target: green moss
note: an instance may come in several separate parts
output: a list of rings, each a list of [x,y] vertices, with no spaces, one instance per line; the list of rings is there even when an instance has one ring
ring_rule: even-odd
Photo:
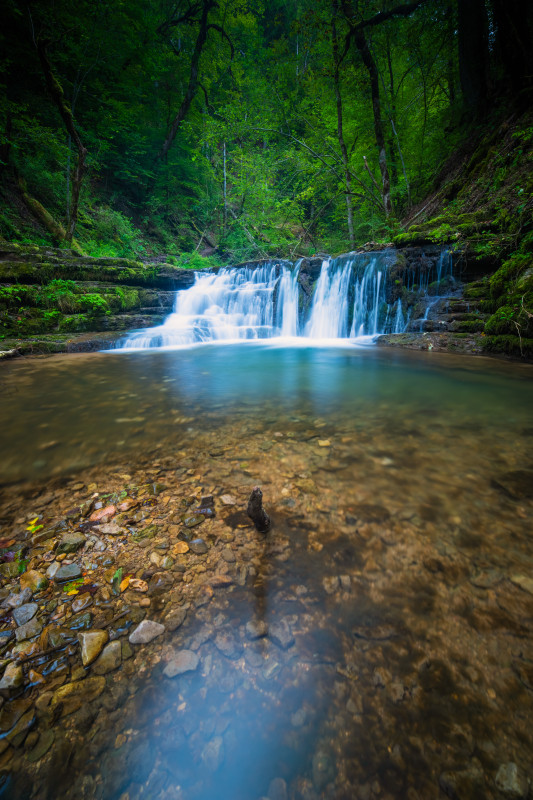
[[[484,336],[483,343],[483,350],[490,353],[500,353],[516,357],[529,358],[533,358],[533,338],[525,338],[519,339],[519,336],[505,335]]]
[[[485,325],[484,320],[479,319],[475,320],[463,320],[451,322],[449,326],[449,330],[453,332],[470,333],[481,332],[485,329]]]

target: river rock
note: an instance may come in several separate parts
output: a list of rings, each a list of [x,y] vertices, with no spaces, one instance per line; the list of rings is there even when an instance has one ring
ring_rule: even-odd
[[[236,557],[234,552],[230,548],[226,548],[222,550],[221,555],[222,559],[228,563],[232,563],[236,561]]]
[[[162,594],[167,592],[172,587],[174,580],[168,572],[156,572],[150,579],[148,594],[151,596]]]
[[[47,578],[51,580],[53,580],[55,576],[61,565],[62,564],[58,561],[53,561],[47,569],[46,574]]]
[[[247,623],[245,628],[246,632],[247,638],[251,640],[256,640],[263,637],[267,635],[268,631],[268,626],[265,621],[260,619],[258,620],[252,620]]]
[[[511,579],[512,583],[516,585],[524,591],[530,594],[533,594],[533,578],[522,574],[512,575],[510,579]]]
[[[507,797],[521,800],[528,797],[529,791],[529,782],[524,772],[518,767],[516,763],[510,762],[500,765],[496,775],[495,782],[498,789]]]
[[[380,505],[372,504],[359,504],[352,508],[352,513],[346,516],[346,523],[351,524],[358,522],[381,523],[385,522],[390,518],[390,514],[388,510]]]
[[[19,748],[23,743],[28,733],[35,723],[36,717],[34,709],[31,709],[23,715],[12,729],[7,733],[6,738],[14,748]]]
[[[48,752],[54,741],[55,735],[53,730],[44,730],[40,735],[37,743],[31,751],[26,754],[26,758],[30,763],[34,763],[38,761]]]
[[[181,519],[186,528],[190,528],[194,527],[204,522],[205,518],[204,514],[194,513],[186,513],[182,515]]]
[[[152,620],[143,620],[129,636],[129,642],[132,644],[147,644],[157,637],[161,635],[165,632],[165,626]]]
[[[285,650],[289,649],[294,643],[294,637],[288,623],[284,620],[274,623],[270,626],[269,637],[276,645]]]
[[[76,564],[70,564],[66,565],[61,565],[54,575],[54,581],[58,583],[76,579],[81,577],[81,571],[80,567]]]
[[[22,667],[12,662],[8,664],[0,681],[0,690],[8,690],[15,689],[21,686],[23,681],[23,676]]]
[[[185,650],[176,651],[171,658],[162,672],[166,677],[171,678],[197,669],[199,662],[199,658],[197,654],[190,650],[184,649]]]
[[[37,618],[33,618],[26,623],[17,628],[15,632],[17,642],[21,642],[27,639],[30,639],[38,635],[42,631],[43,625]]]
[[[92,667],[92,672],[98,675],[104,675],[116,669],[121,665],[122,657],[122,648],[120,640],[116,640],[108,644],[107,644],[98,658],[94,663]]]
[[[15,609],[29,602],[32,596],[32,592],[30,588],[26,587],[16,594],[14,593],[10,594],[2,604],[3,607],[11,608]]]
[[[22,575],[20,579],[20,585],[22,590],[27,588],[31,590],[32,594],[45,588],[48,584],[48,580],[45,575],[35,570],[30,570]]]
[[[8,579],[16,578],[19,573],[19,564],[14,561],[10,562],[6,562],[0,565],[0,574],[4,577]]]
[[[221,765],[224,758],[224,749],[222,737],[216,735],[204,748],[201,755],[202,761],[209,772],[215,773]]]
[[[30,621],[34,617],[37,612],[38,608],[38,603],[28,603],[18,607],[14,609],[13,614],[13,618],[18,626],[21,626]]]
[[[519,500],[529,498],[533,498],[533,470],[516,470],[503,473],[492,480],[492,485],[502,491],[513,499]]]
[[[82,611],[91,605],[93,601],[90,593],[86,592],[81,594],[74,598],[73,602],[71,607],[74,614]]]
[[[103,676],[92,676],[82,680],[76,681],[66,684],[55,691],[51,701],[51,707],[53,708],[61,704],[63,717],[72,713],[83,706],[92,702],[102,693],[107,682]]]
[[[91,631],[85,631],[78,634],[78,641],[80,642],[81,650],[82,662],[84,666],[87,666],[93,662],[100,654],[104,646],[108,639],[108,635],[107,631],[101,630],[95,630]]]
[[[83,547],[86,541],[86,538],[83,534],[74,532],[75,533],[69,533],[63,536],[58,545],[56,551],[56,555],[63,553],[73,553]]]
[[[187,609],[183,608],[178,608],[173,610],[166,616],[164,621],[165,627],[170,632],[174,631],[182,625],[186,618],[187,614]]]
[[[192,552],[198,555],[205,554],[208,552],[208,547],[204,540],[200,538],[196,538],[189,543],[189,547]],[[204,519],[202,516],[202,520]]]
[[[220,631],[215,638],[215,644],[218,650],[224,654],[227,658],[234,659],[238,658],[242,651],[242,647],[241,643],[237,641],[234,635],[229,631]]]

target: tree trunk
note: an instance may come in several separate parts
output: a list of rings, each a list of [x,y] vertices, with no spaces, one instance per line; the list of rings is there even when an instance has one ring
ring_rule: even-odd
[[[199,87],[199,82],[198,78],[200,57],[206,42],[209,28],[208,18],[210,11],[217,5],[213,0],[203,0],[202,12],[200,22],[200,26],[191,62],[189,80],[186,92],[179,109],[173,120],[165,140],[157,156],[158,160],[163,160],[165,159],[178,131],[186,116]]]
[[[84,146],[77,131],[72,111],[65,99],[63,88],[54,74],[47,53],[47,43],[40,38],[37,42],[38,54],[48,90],[58,110],[67,130],[68,135],[75,144],[78,152],[77,164],[72,179],[70,214],[67,210],[67,226],[64,239],[67,244],[71,245],[78,218],[79,202],[81,189],[86,167],[87,150]]]
[[[492,0],[493,20],[496,31],[496,43],[498,56],[504,72],[504,80],[508,87],[513,93],[517,93],[522,89],[532,85],[533,81],[533,11],[530,0]]]
[[[384,211],[387,218],[392,215],[392,207],[390,191],[390,179],[388,170],[384,131],[381,116],[381,108],[379,88],[379,75],[376,64],[372,56],[365,34],[362,29],[354,31],[354,41],[369,75],[373,110],[374,127],[376,142],[379,152],[379,165],[382,182],[382,198]]]
[[[345,195],[347,214],[347,224],[350,244],[352,248],[355,247],[355,241],[353,221],[353,210],[351,176],[349,168],[349,159],[343,131],[343,116],[342,97],[340,89],[339,64],[339,53],[338,40],[335,19],[338,12],[338,5],[337,0],[333,0],[332,7],[332,42],[334,66],[334,88],[336,101],[337,117],[337,134],[344,171]]]
[[[459,70],[461,87],[465,104],[470,111],[477,115],[482,115],[486,109],[488,96],[488,22],[485,4],[485,0],[458,0],[457,4],[458,12],[458,36]]]

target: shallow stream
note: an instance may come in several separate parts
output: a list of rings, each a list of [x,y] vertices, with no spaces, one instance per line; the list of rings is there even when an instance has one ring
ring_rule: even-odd
[[[122,660],[95,697],[74,708],[55,700],[64,682],[95,680],[92,666],[83,669],[73,645],[33,663],[46,681],[5,697],[0,729],[10,734],[8,708],[37,709],[24,736],[18,734],[0,754],[1,796],[16,798],[104,798],[108,800],[230,800],[405,799],[511,797],[507,786],[533,778],[533,501],[532,367],[461,357],[384,351],[371,347],[291,347],[281,344],[206,345],[184,350],[55,357],[3,365],[0,372],[2,436],[0,536],[20,535],[37,513],[53,523],[91,496],[159,482],[153,506],[120,537],[100,535],[116,566],[139,576],[149,565],[150,548],[166,553],[191,536],[175,511],[188,496],[214,495],[215,515],[193,529],[206,545],[205,553],[177,555],[166,571],[165,591],[149,590],[150,606],[138,606],[132,591],[114,599],[101,593],[94,597],[92,628],[110,625],[109,639],[122,642]],[[252,486],[260,484],[274,526],[266,538],[256,533],[243,513]],[[128,645],[128,636],[144,615],[166,625],[165,634],[144,645]],[[193,668],[170,679],[163,670],[183,649],[198,656]],[[105,564],[88,546],[76,559],[99,583]],[[159,530],[147,550],[133,537],[140,524],[155,523]],[[127,611],[124,624],[113,622],[118,607]],[[184,619],[173,629],[168,620],[179,611]]]

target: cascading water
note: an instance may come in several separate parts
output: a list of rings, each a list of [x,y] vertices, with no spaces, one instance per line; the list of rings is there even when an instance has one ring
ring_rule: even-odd
[[[132,349],[185,346],[204,342],[268,339],[283,337],[304,337],[311,340],[353,339],[376,336],[381,333],[402,333],[409,323],[412,304],[402,307],[402,293],[393,285],[401,283],[408,294],[425,297],[429,304],[429,288],[451,273],[451,258],[445,253],[429,268],[406,274],[404,282],[390,278],[391,265],[395,263],[396,252],[391,249],[379,252],[351,254],[323,262],[313,290],[308,287],[306,296],[300,273],[301,261],[293,265],[288,262],[268,262],[255,266],[222,269],[217,272],[195,272],[195,285],[177,293],[173,312],[161,326],[133,332],[116,344],[117,348]]]

